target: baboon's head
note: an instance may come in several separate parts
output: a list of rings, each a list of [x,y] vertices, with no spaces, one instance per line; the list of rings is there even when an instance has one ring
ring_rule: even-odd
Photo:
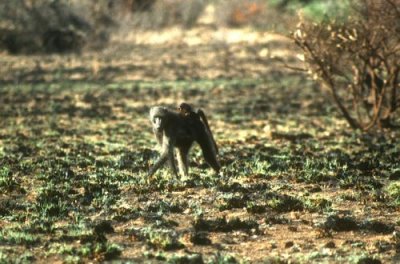
[[[153,127],[153,128],[158,130],[162,128],[163,124],[162,120],[166,117],[167,111],[167,109],[163,107],[155,106],[157,107],[152,107],[150,110],[150,119],[152,123]]]

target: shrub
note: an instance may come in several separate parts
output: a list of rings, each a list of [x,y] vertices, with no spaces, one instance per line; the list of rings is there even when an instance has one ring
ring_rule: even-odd
[[[387,194],[392,200],[394,205],[400,205],[400,181],[396,181],[391,183],[386,187],[386,189],[385,190]]]
[[[192,27],[196,23],[204,8],[207,1],[203,0],[124,0],[102,1],[80,0],[39,0],[35,1],[24,0],[0,1],[0,49],[4,49],[13,54],[55,53],[79,52],[85,48],[96,49],[104,47],[109,39],[110,34],[121,30],[128,31],[139,28],[144,29],[157,29],[174,25],[181,25],[187,28]]]
[[[111,23],[111,19],[106,20],[106,14],[107,10],[100,4],[87,1],[71,1],[61,0],[57,1],[47,0],[30,1],[24,0],[16,0],[12,1],[1,1],[0,6],[0,47],[16,54],[23,53],[34,53],[38,52],[61,53],[75,51],[80,51],[88,42],[93,43],[106,40],[104,28],[99,24],[104,23]]]
[[[337,21],[327,18],[320,23],[314,23],[307,21],[302,21],[292,36],[296,44],[302,49],[308,72],[312,77],[327,87],[336,105],[352,128],[367,130],[377,127],[391,127],[396,109],[400,102],[399,86],[400,58],[400,6],[398,0],[359,0],[352,8],[349,17],[345,20]]]

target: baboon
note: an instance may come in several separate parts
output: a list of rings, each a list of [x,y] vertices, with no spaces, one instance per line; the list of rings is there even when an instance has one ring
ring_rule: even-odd
[[[178,109],[180,113],[190,125],[195,127],[198,126],[205,126],[207,133],[208,133],[213,145],[215,153],[219,154],[219,151],[216,143],[212,133],[209,126],[208,121],[204,113],[201,109],[198,109],[197,114],[190,105],[186,103],[181,103],[178,108]]]
[[[161,146],[161,156],[150,169],[148,175],[151,176],[168,160],[174,176],[178,177],[174,157],[174,147],[178,151],[177,155],[179,172],[185,176],[188,176],[188,156],[190,149],[194,142],[197,142],[200,146],[202,150],[203,156],[207,163],[218,173],[220,169],[220,165],[217,159],[217,154],[212,140],[206,127],[200,119],[196,120],[185,116],[181,114],[160,106],[155,106],[150,109],[150,119],[152,123],[154,133],[158,142]]]

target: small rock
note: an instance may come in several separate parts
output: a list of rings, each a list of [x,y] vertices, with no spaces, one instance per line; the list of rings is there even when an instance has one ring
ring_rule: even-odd
[[[331,242],[326,243],[324,247],[327,248],[335,248],[336,246],[334,242],[333,241],[329,241]]]
[[[191,233],[190,240],[191,242],[196,245],[210,245],[212,243],[210,239],[208,238],[208,234],[205,232],[197,232],[192,234]]]
[[[285,248],[291,248],[294,244],[294,242],[293,241],[289,241],[285,243]]]
[[[361,259],[356,263],[359,264],[381,264],[382,262],[380,260],[372,258],[373,257],[365,257]]]
[[[95,225],[94,229],[95,233],[101,234],[104,233],[113,233],[114,231],[114,229],[110,221],[102,220],[104,221],[101,221],[97,224]]]

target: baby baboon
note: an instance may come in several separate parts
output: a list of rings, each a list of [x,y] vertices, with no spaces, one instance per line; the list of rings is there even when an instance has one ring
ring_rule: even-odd
[[[190,105],[186,103],[181,103],[178,109],[180,113],[187,121],[192,127],[200,127],[205,126],[206,131],[208,134],[210,139],[211,139],[215,153],[218,154],[219,152],[217,145],[215,141],[212,133],[209,126],[208,121],[204,113],[201,109],[198,109],[197,114]]]
[[[206,161],[218,174],[220,166],[217,160],[216,153],[212,140],[209,135],[208,130],[199,118],[197,121],[163,107],[156,106],[150,109],[150,119],[152,123],[154,133],[158,142],[161,146],[161,155],[160,157],[149,171],[149,176],[151,176],[168,160],[175,176],[177,176],[177,172],[174,159],[174,148],[177,148],[178,152],[178,162],[180,173],[187,177],[188,173],[188,154],[192,145],[196,141],[200,146]]]

